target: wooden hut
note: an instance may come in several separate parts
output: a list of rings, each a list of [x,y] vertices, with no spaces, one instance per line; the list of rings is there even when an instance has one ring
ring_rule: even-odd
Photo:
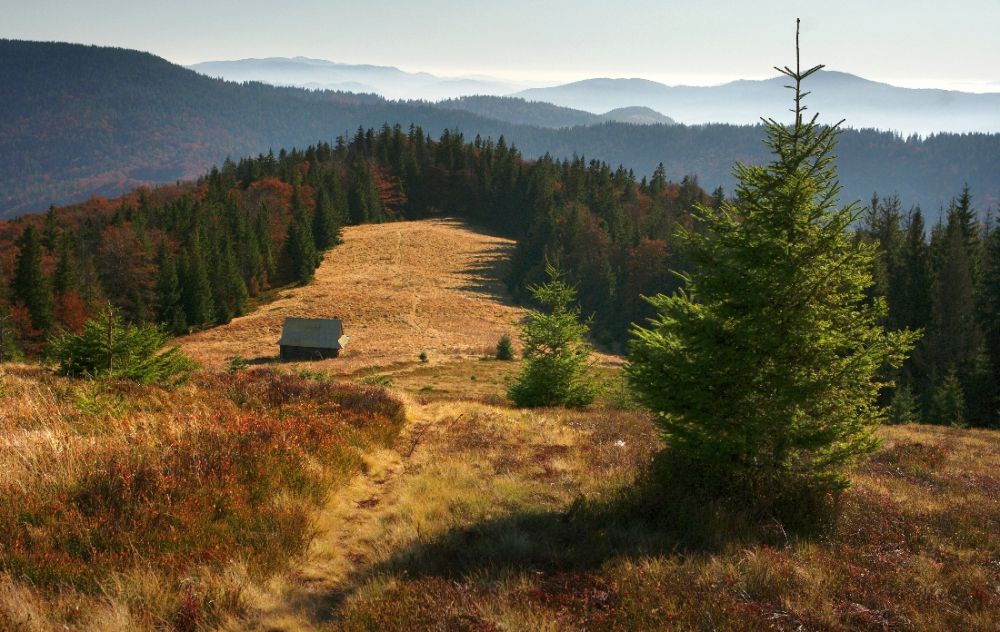
[[[281,338],[278,342],[280,349],[280,359],[285,360],[318,360],[337,357],[349,340],[348,336],[344,335],[342,320],[335,319],[287,318],[284,323]]]

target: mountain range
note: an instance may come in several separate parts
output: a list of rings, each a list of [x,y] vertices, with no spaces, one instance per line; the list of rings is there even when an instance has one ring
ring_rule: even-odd
[[[0,217],[7,217],[95,195],[111,196],[135,187],[197,177],[222,160],[353,135],[358,128],[416,124],[435,137],[446,129],[496,139],[503,135],[529,158],[548,153],[558,157],[587,156],[648,174],[661,162],[672,179],[695,173],[704,187],[733,189],[733,161],[760,163],[769,159],[762,127],[730,124],[676,125],[653,110],[629,109],[603,115],[511,97],[459,98],[438,103],[388,100],[377,95],[280,87],[254,82],[236,83],[208,77],[147,53],[124,49],[68,44],[0,40]],[[845,199],[868,199],[874,191],[900,194],[905,204],[919,203],[935,211],[969,183],[982,208],[1000,201],[1000,134],[939,134],[923,139],[867,130],[849,130],[844,133],[837,151]]]
[[[928,134],[940,132],[1000,132],[1000,93],[970,93],[933,89],[909,89],[872,81],[845,72],[821,71],[809,79],[808,105],[812,111],[845,120],[850,127],[899,131],[903,134]],[[553,87],[529,89],[519,92],[516,96],[594,112],[626,106],[644,106],[667,114],[677,121],[687,124],[722,122],[737,124],[754,124],[762,117],[780,119],[786,116],[788,107],[785,77],[756,81],[742,80],[711,87],[669,86],[642,79],[592,79]]]
[[[754,125],[762,117],[781,118],[788,112],[786,79],[780,76],[763,80],[739,80],[715,86],[670,86],[645,79],[594,78],[560,85],[523,88],[516,84],[487,77],[442,77],[427,73],[408,73],[394,67],[343,64],[299,57],[202,62],[188,67],[201,73],[234,81],[260,81],[276,85],[372,93],[391,99],[443,100],[472,95],[512,96],[598,114],[629,107],[643,107],[685,124],[725,123]],[[944,132],[1000,132],[1000,93],[970,93],[951,90],[903,88],[836,71],[821,71],[810,79],[809,107],[815,112],[846,119],[847,126],[896,131],[904,135]]]
[[[287,58],[271,58],[224,61],[208,61],[186,66],[204,75],[238,82],[257,81],[279,86],[290,86],[321,90],[330,90],[377,94],[389,99],[414,99],[437,100],[473,94],[480,95],[500,95],[512,93],[526,87],[523,83],[507,82],[489,77],[441,77],[425,72],[410,73],[395,67],[364,64],[347,64],[303,57]]]

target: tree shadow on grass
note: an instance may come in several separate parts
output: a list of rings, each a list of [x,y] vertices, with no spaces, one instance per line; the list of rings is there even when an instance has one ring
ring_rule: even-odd
[[[694,482],[688,473],[684,482],[668,483],[653,476],[608,498],[591,500],[580,498],[561,511],[523,511],[451,530],[429,541],[416,542],[354,578],[353,586],[361,586],[368,578],[388,575],[413,579],[434,578],[461,581],[472,578],[479,583],[501,582],[513,574],[530,573],[538,575],[594,570],[615,559],[716,553],[733,546],[750,547],[765,544],[776,548],[788,545],[792,538],[809,538],[825,532],[830,523],[824,518],[790,528],[788,522],[734,506],[732,502],[709,500],[704,494],[692,493]],[[341,595],[332,602],[334,606],[348,595]]]

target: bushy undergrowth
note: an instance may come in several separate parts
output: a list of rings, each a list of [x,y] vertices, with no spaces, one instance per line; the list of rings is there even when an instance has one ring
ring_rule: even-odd
[[[225,615],[216,595],[208,595],[184,578],[220,571],[239,562],[249,579],[263,579],[303,551],[311,536],[310,512],[324,500],[332,485],[360,471],[364,450],[392,443],[404,420],[403,405],[380,389],[319,382],[265,370],[203,376],[176,392],[119,382],[104,383],[105,395],[95,395],[91,382],[83,385],[52,379],[43,385],[21,378],[32,406],[8,396],[0,400],[1,464],[9,466],[0,479],[0,575],[46,595],[74,593],[98,595],[137,569],[152,571],[167,594],[158,604],[148,598],[133,604],[133,624],[144,627],[164,618],[211,622]],[[0,599],[0,629],[18,628],[15,620]]]

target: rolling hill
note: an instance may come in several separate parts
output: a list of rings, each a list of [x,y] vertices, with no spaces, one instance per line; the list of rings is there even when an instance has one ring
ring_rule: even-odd
[[[616,122],[554,128],[540,126],[556,111],[550,105],[503,99],[481,102],[483,114],[416,101],[391,101],[372,95],[278,87],[257,83],[234,83],[210,78],[143,52],[68,44],[1,40],[0,45],[0,83],[5,116],[0,119],[0,217],[7,217],[93,196],[112,196],[139,185],[163,183],[196,177],[225,159],[334,139],[359,129],[398,123],[405,127],[416,124],[435,137],[445,129],[459,130],[467,136],[505,137],[529,157],[582,155],[649,174],[662,161],[672,179],[695,173],[704,187],[733,187],[733,161],[760,162],[769,159],[761,127],[724,125],[638,125]],[[872,192],[899,192],[905,204],[919,203],[936,210],[968,183],[984,207],[1000,201],[1000,134],[938,134],[925,139],[905,139],[888,132],[850,131],[843,136],[838,152],[845,198],[868,199]]]
[[[822,71],[810,79],[810,109],[833,118],[845,118],[851,127],[895,130],[907,135],[912,133],[925,134],[944,132],[1000,132],[1000,93],[979,94],[929,89],[908,89],[868,80],[844,72]],[[597,113],[624,106],[645,106],[667,114],[683,124],[727,123],[738,124],[755,124],[763,117],[783,118],[788,110],[786,81],[783,77],[756,81],[742,80],[711,87],[670,86],[643,79],[590,79],[554,87],[526,89],[516,96]]]
[[[484,96],[479,95],[443,100],[436,104],[438,108],[470,112],[483,117],[515,124],[529,125],[546,128],[562,128],[595,125],[605,123],[627,123],[641,125],[672,125],[677,124],[671,118],[649,108],[641,107],[626,107],[614,109],[602,114],[595,114],[581,110],[558,106],[539,101],[528,101],[514,97]]]

